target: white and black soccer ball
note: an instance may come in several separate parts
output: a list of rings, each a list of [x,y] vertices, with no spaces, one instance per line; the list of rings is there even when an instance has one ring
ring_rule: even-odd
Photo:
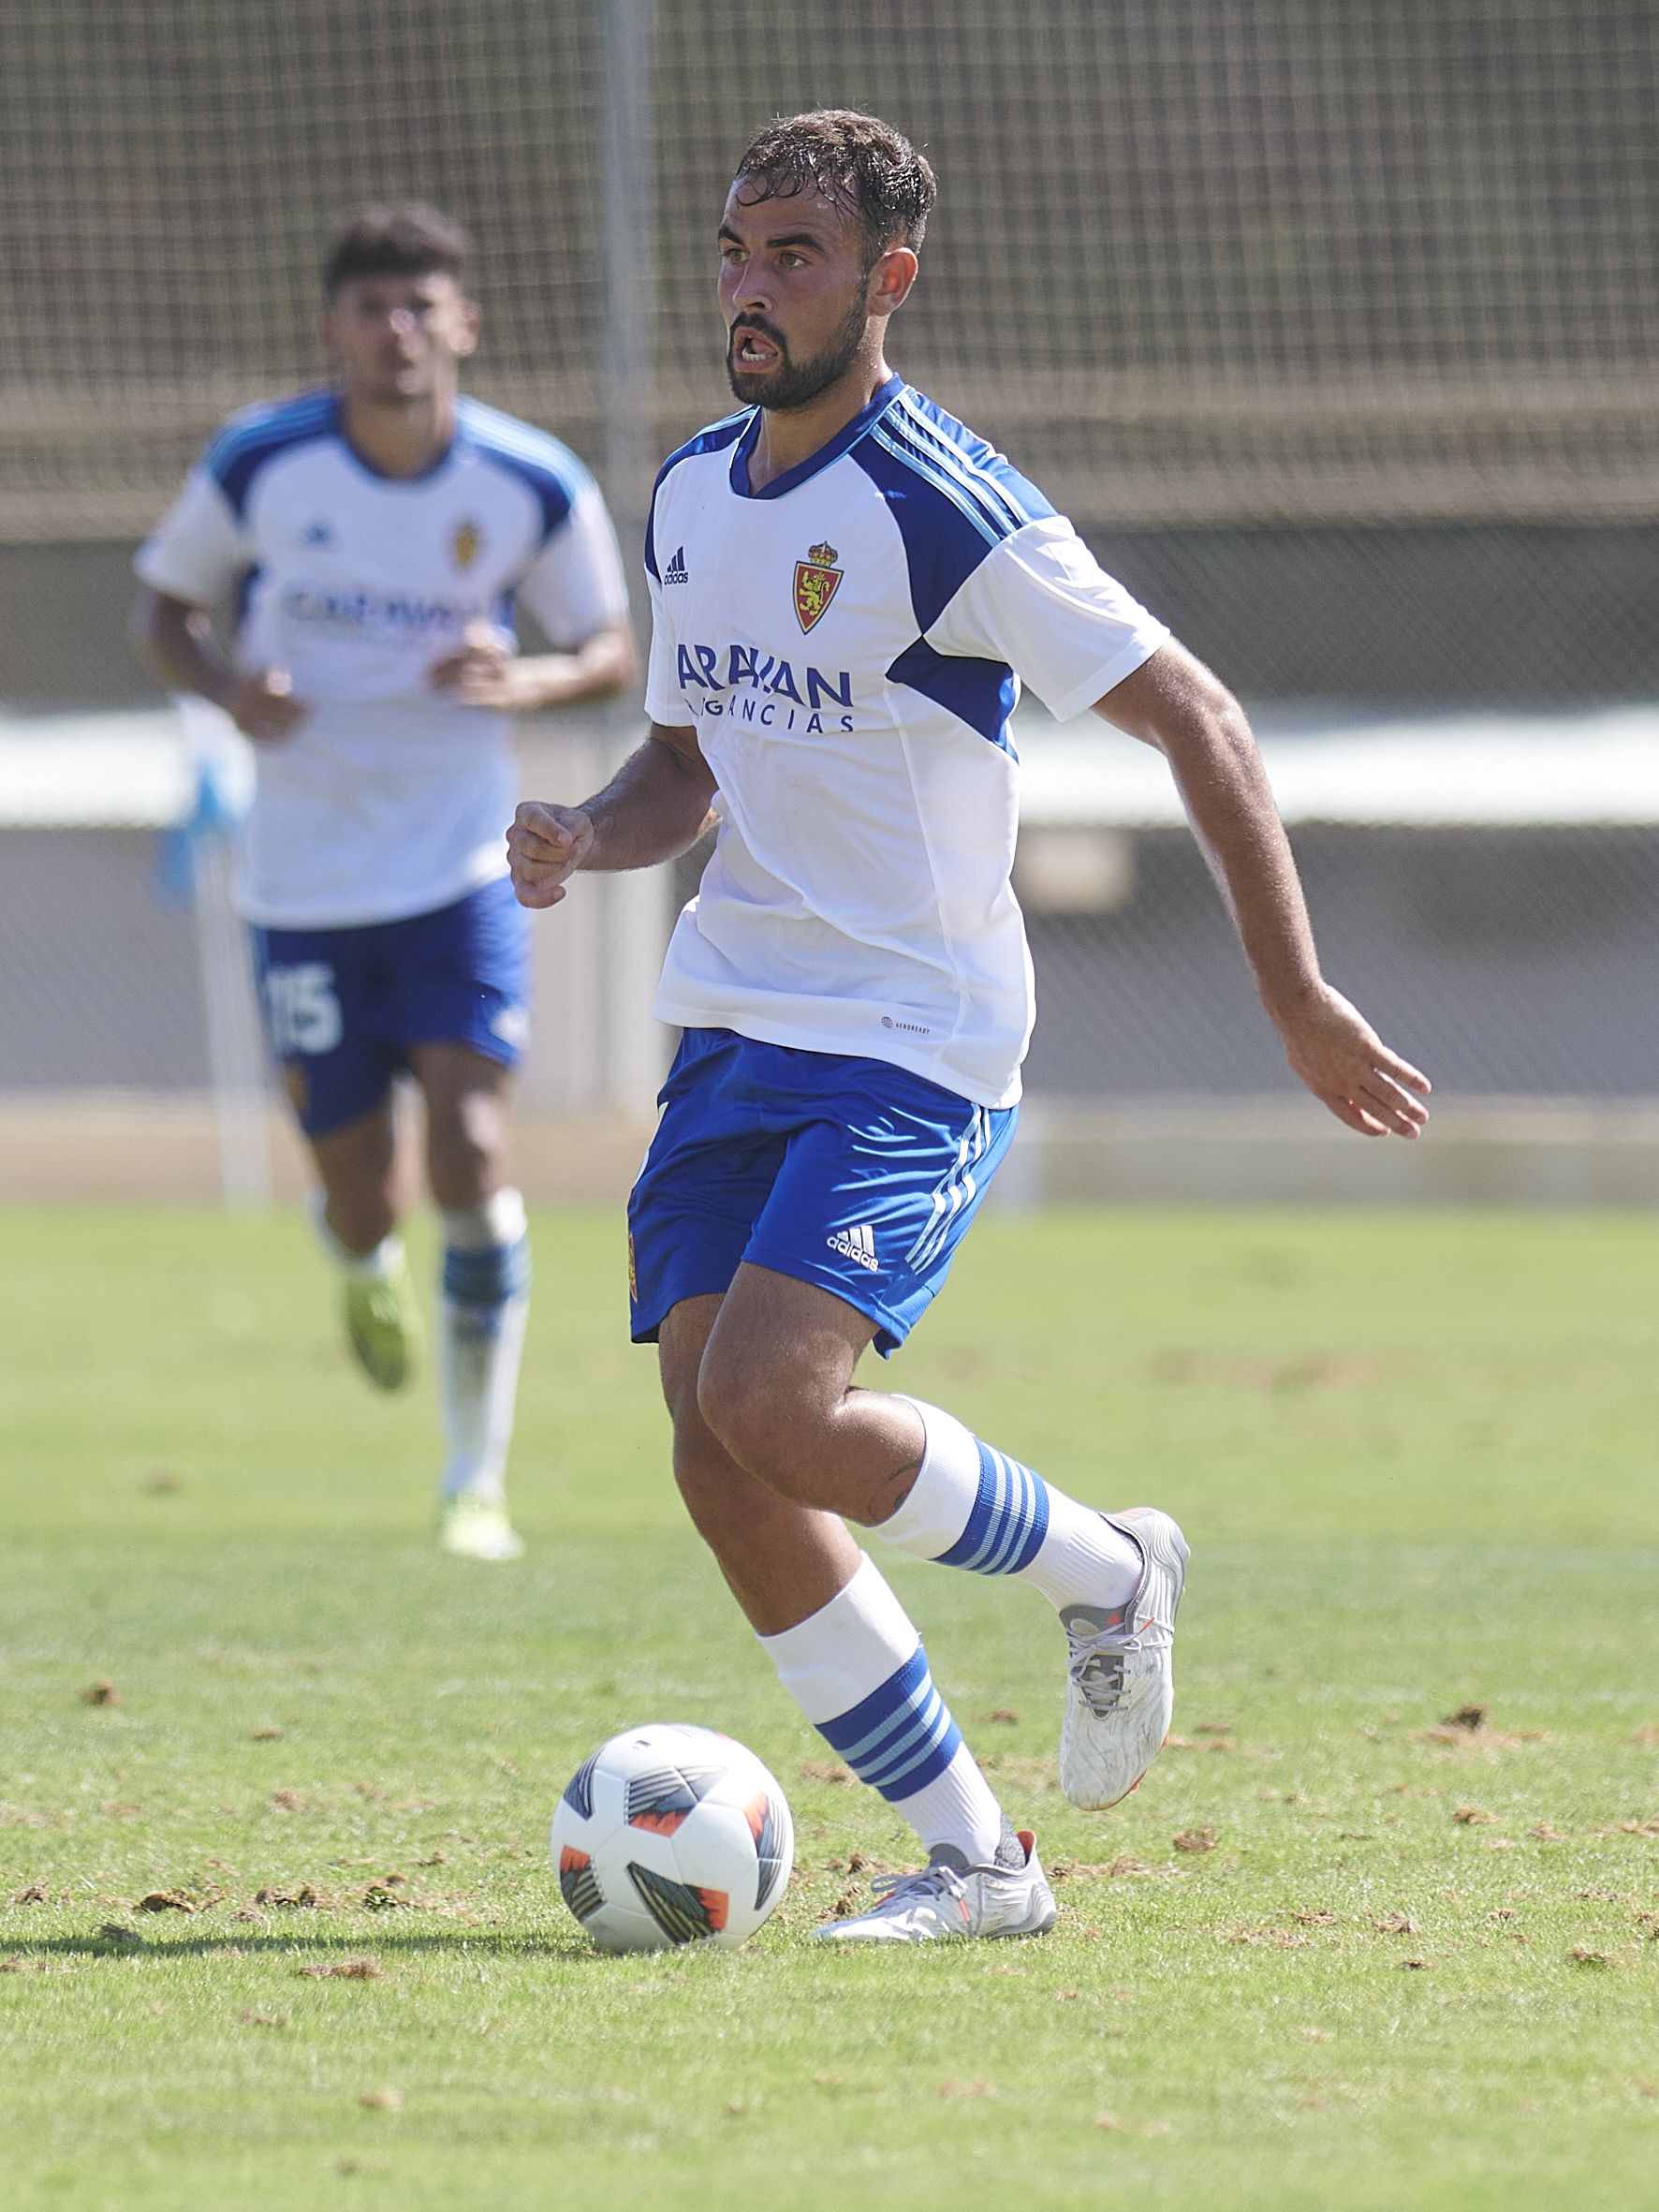
[[[609,1952],[643,1951],[692,1943],[735,1948],[756,1933],[786,1889],[793,1860],[793,1825],[788,1805],[775,1778],[756,1756],[728,1736],[694,1725],[659,1723],[630,1730],[612,1738],[582,1762],[565,1789],[551,1823],[551,1856],[564,1901],[598,1948]]]

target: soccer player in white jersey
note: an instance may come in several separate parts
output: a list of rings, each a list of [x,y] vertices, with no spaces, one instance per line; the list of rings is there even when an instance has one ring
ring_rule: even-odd
[[[911,1821],[928,1856],[922,1872],[881,1884],[869,1910],[819,1931],[847,1942],[1041,1933],[1055,1909],[1030,1836],[1013,1831],[935,1689],[917,1632],[847,1521],[919,1557],[1031,1583],[1058,1612],[1069,1655],[1060,1777],[1079,1806],[1104,1808],[1134,1788],[1164,1742],[1172,1704],[1170,1646],[1188,1552],[1175,1522],[1152,1507],[1105,1513],[1078,1501],[935,1406],[852,1386],[865,1347],[893,1351],[932,1298],[1011,1137],[1032,1010],[1031,969],[1011,881],[1018,774],[1007,725],[1022,680],[1062,718],[1089,708],[1167,755],[1294,1072],[1355,1130],[1415,1136],[1428,1085],[1321,977],[1293,863],[1245,717],[1225,688],[1097,566],[1068,523],[1001,456],[888,369],[887,323],[910,292],[934,184],[925,161],[874,118],[830,111],[774,124],[741,160],[719,230],[728,376],[743,409],[672,454],[658,479],[647,551],[654,612],[646,742],[608,789],[578,808],[526,804],[508,837],[520,899],[551,907],[573,870],[643,867],[685,849],[713,812],[718,842],[670,945],[656,1010],[685,1032],[630,1210],[635,1337],[657,1340],[681,1492],[787,1689],[842,1758]]]
[[[511,714],[609,696],[635,679],[625,583],[609,515],[589,472],[553,437],[459,394],[460,367],[477,343],[480,315],[466,292],[467,237],[436,211],[414,204],[362,210],[336,240],[325,269],[325,336],[338,375],[330,387],[236,415],[219,433],[137,560],[136,638],[168,683],[223,705],[257,746],[257,790],[240,857],[238,905],[252,927],[266,1021],[321,1184],[316,1222],[341,1277],[349,1342],[372,1381],[392,1390],[409,1374],[419,1328],[397,1226],[401,1175],[389,1095],[395,1073],[409,1070],[425,1097],[427,1176],[445,1231],[437,1367],[447,1441],[438,1527],[444,1548],[474,1558],[511,1558],[522,1549],[506,1512],[504,1480],[528,1301],[530,1264],[523,1200],[507,1182],[504,1152],[510,1076],[527,1038],[527,922],[507,884],[500,834],[516,799]],[[207,611],[241,586],[235,662],[214,649]],[[529,608],[555,651],[536,658],[516,654],[513,602]]]

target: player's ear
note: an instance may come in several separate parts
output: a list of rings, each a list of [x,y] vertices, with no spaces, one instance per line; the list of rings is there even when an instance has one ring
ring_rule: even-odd
[[[914,284],[918,271],[918,258],[914,249],[902,245],[888,247],[875,263],[870,276],[868,296],[871,313],[889,315],[903,305]]]
[[[478,342],[482,313],[477,302],[464,297],[459,301],[453,329],[452,350],[459,359],[468,357],[476,351]]]

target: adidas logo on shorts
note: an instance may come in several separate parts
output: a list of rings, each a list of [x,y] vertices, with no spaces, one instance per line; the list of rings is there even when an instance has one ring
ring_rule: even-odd
[[[873,1227],[866,1223],[831,1234],[827,1240],[827,1247],[870,1272],[879,1272],[880,1263],[876,1255]]]

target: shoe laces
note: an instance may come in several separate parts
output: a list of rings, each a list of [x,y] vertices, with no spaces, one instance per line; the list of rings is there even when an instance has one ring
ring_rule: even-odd
[[[899,1900],[921,1902],[925,1899],[943,1895],[961,1900],[966,1892],[963,1877],[957,1869],[946,1864],[935,1863],[912,1873],[878,1877],[871,1883],[875,1907],[882,1908]]]
[[[1142,1651],[1142,1639],[1137,1634],[1111,1630],[1089,1637],[1071,1636],[1071,1673],[1079,1693],[1097,1718],[1115,1710],[1124,1693],[1125,1659]]]

